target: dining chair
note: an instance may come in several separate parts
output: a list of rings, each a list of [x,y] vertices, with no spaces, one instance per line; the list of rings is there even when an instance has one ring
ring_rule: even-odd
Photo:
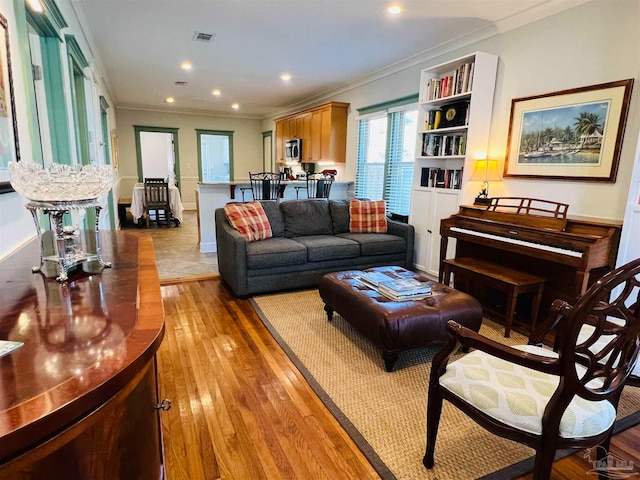
[[[572,305],[558,299],[553,303],[546,320],[532,334],[527,345],[512,347],[496,342],[452,321],[447,324],[448,342],[433,360],[428,391],[425,467],[433,468],[436,441],[442,406],[445,399],[492,433],[529,446],[536,451],[533,473],[533,480],[549,479],[556,450],[597,446],[598,465],[605,465],[621,392],[635,367],[640,346],[640,258],[609,272],[594,284]],[[542,343],[552,330],[556,330],[555,349],[545,348]],[[460,346],[475,350],[454,361],[449,361]]]
[[[331,187],[335,177],[332,175],[328,175],[320,173],[316,174],[311,174],[307,176],[307,194],[308,198],[329,198]]]
[[[172,214],[170,206],[169,186],[167,182],[162,179],[163,181],[158,182],[157,179],[145,179],[144,187],[145,195],[145,216],[147,220],[147,227],[151,219],[152,211],[155,216],[154,220],[158,225],[163,224],[169,227],[172,220]]]
[[[269,172],[253,173],[249,173],[252,190],[254,200],[270,200],[279,201],[280,197],[280,189],[281,175],[278,173]]]

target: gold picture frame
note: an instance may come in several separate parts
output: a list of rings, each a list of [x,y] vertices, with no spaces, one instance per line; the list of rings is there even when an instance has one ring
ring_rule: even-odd
[[[113,129],[111,131],[111,140],[112,162],[113,166],[116,170],[118,167],[118,141],[116,131],[117,130]]]
[[[20,155],[17,126],[10,53],[9,48],[8,23],[6,18],[0,14],[0,193],[8,193],[14,191],[9,181],[8,164],[10,162],[20,160]]]
[[[507,157],[504,167],[504,177],[535,178],[588,181],[615,182],[633,83],[633,79],[618,81],[516,99],[512,99],[509,134],[507,144]]]

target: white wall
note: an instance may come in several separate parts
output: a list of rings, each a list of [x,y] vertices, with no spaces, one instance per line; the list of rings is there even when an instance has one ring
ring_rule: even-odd
[[[32,145],[29,133],[29,125],[26,107],[27,101],[24,87],[25,83],[23,72],[24,65],[20,54],[18,33],[16,27],[16,19],[12,0],[0,0],[0,12],[7,19],[8,25],[9,43],[12,65],[13,84],[15,97],[16,115],[19,144],[22,159],[29,160],[33,157]],[[16,249],[35,236],[35,229],[31,216],[24,206],[26,202],[18,193],[0,194],[0,259],[8,253]]]
[[[61,33],[74,35],[91,66],[84,72],[87,77],[87,103],[94,106],[94,116],[89,119],[90,135],[92,139],[92,160],[101,163],[105,162],[100,143],[109,140],[102,138],[98,97],[103,95],[111,107],[107,112],[109,129],[115,126],[115,113],[109,92],[104,82],[99,60],[94,57],[78,20],[69,0],[57,0],[57,5],[69,26]],[[20,42],[28,42],[27,36],[23,39],[18,37],[16,13],[13,0],[0,0],[0,12],[8,21],[14,93],[15,97],[17,127],[22,161],[31,161],[40,155],[34,155],[31,133],[35,131],[27,112],[27,91],[33,90],[33,86],[24,74],[25,69],[30,69],[30,59],[21,57]],[[32,219],[25,207],[26,200],[17,193],[0,195],[0,260],[35,237],[35,227]],[[67,86],[65,93],[70,100],[70,92]],[[66,67],[66,56],[62,56]],[[39,144],[37,138],[35,144]],[[62,43],[61,48],[65,51]]]
[[[316,103],[330,100],[350,102],[347,137],[347,159],[343,180],[355,180],[357,144],[357,109],[418,93],[420,70],[477,51],[484,51],[498,55],[499,61],[488,154],[494,158],[505,159],[511,100],[516,98],[625,79],[634,78],[635,82],[616,183],[602,183],[553,180],[529,180],[509,178],[491,185],[491,196],[521,196],[552,200],[569,204],[569,214],[619,220],[623,220],[640,124],[638,102],[640,87],[640,2],[636,0],[596,0],[519,28],[501,33],[497,32],[491,37],[435,57],[416,62],[400,71],[328,97],[319,99]],[[463,194],[463,203],[472,203],[479,190],[480,182],[470,182]],[[273,118],[263,122],[264,129],[273,128]]]
[[[138,178],[136,158],[134,126],[150,126],[172,128],[178,128],[180,175],[179,181],[182,201],[186,209],[196,209],[195,191],[197,190],[198,174],[197,141],[196,129],[233,131],[234,176],[236,180],[248,179],[248,171],[262,171],[262,132],[260,120],[240,118],[158,112],[143,110],[118,109],[117,113],[120,171],[122,182],[122,196],[130,197],[130,192]]]
[[[640,124],[638,101],[640,84],[640,2],[636,0],[595,0],[564,12],[432,58],[425,57],[401,71],[325,98],[317,99],[317,104],[329,100],[350,102],[347,142],[347,162],[340,180],[354,180],[357,137],[357,109],[418,92],[419,70],[478,50],[496,54],[500,57],[490,137],[490,155],[503,156],[506,149],[511,99],[628,78],[636,79],[616,184],[602,183],[508,179],[491,187],[492,195],[530,196],[569,203],[569,214],[622,220],[624,214]],[[120,176],[114,187],[114,197],[128,196],[137,178],[133,125],[179,127],[182,196],[187,207],[194,208],[197,177],[197,150],[195,129],[234,130],[235,179],[246,177],[249,170],[262,168],[262,131],[274,129],[273,119],[262,121],[237,118],[122,110],[116,110],[100,75],[95,75],[96,94],[104,95],[110,103],[109,116],[110,130],[118,121]],[[8,20],[19,137],[22,159],[28,159],[32,156],[25,96],[25,88],[12,0],[0,0],[0,11]],[[35,229],[19,194],[0,195],[0,258],[34,236]],[[96,62],[68,0],[59,0],[58,5],[89,61]],[[464,193],[465,201],[469,201],[477,194],[478,185],[472,183]]]

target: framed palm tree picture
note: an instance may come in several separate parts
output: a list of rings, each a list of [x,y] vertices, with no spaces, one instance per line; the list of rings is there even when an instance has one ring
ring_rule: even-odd
[[[619,81],[527,97],[512,99],[509,134],[504,172],[504,177],[542,178],[569,180],[615,182],[633,83],[633,79]]]

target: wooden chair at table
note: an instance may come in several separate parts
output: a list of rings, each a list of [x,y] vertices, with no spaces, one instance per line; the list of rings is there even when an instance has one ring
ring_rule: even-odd
[[[155,221],[158,225],[162,224],[169,227],[172,220],[172,214],[170,206],[169,185],[164,179],[146,179],[144,184],[145,198],[145,215],[148,227],[151,217],[151,213],[155,213]]]
[[[549,479],[556,450],[597,446],[597,463],[605,465],[621,392],[635,367],[640,346],[640,258],[608,273],[592,286],[571,307],[567,302],[555,300],[546,321],[530,336],[529,345],[513,348],[494,341],[450,321],[447,326],[449,341],[433,360],[428,392],[426,452],[422,463],[428,468],[433,468],[435,446],[443,399],[447,400],[492,433],[526,445],[536,450],[533,480]],[[557,331],[555,351],[539,346],[552,328]],[[460,346],[476,349],[456,361],[448,362]],[[509,405],[520,405],[518,410]]]
[[[278,173],[269,172],[253,173],[249,173],[252,190],[254,200],[269,200],[280,201],[280,189],[281,175]]]

